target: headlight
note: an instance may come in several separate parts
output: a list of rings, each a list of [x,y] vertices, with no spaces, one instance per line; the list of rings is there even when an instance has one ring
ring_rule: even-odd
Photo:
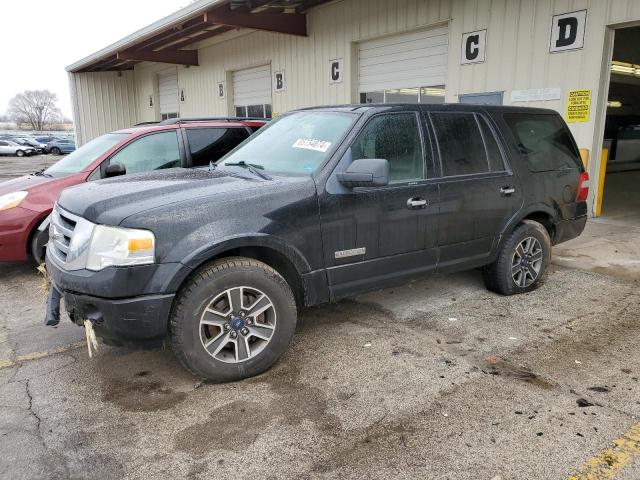
[[[0,211],[7,210],[18,206],[22,201],[28,195],[28,191],[18,191],[14,192],[0,196]]]
[[[109,266],[121,266],[151,264],[155,259],[155,238],[152,232],[145,230],[139,230],[98,225],[94,228],[90,243],[87,260],[87,269],[95,271],[101,270]]]

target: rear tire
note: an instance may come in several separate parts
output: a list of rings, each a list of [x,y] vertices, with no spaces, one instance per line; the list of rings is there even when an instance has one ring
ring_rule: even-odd
[[[528,292],[536,288],[543,277],[550,262],[551,256],[551,239],[545,227],[539,223],[531,220],[524,220],[508,237],[504,242],[498,257],[494,263],[485,267],[483,273],[485,284],[489,290],[504,295],[511,295]]]
[[[187,281],[175,299],[170,320],[170,337],[172,348],[182,365],[195,375],[216,383],[239,380],[260,374],[272,366],[286,350],[294,333],[297,319],[296,304],[290,287],[280,274],[264,263],[244,257],[232,257],[215,261],[200,268]]]

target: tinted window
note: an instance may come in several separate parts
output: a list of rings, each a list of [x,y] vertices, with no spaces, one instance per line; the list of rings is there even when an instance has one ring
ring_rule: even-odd
[[[485,147],[475,115],[471,113],[432,113],[432,118],[441,159],[443,176],[468,175],[472,174],[485,173],[490,171]]]
[[[352,145],[352,159],[368,159],[375,158],[388,160],[390,169],[390,182],[395,183],[423,179],[423,159],[421,139],[416,115],[412,113],[403,113],[401,114],[389,114],[376,116],[367,124]]]
[[[581,162],[579,154],[573,143],[569,131],[557,115],[537,114],[505,114],[504,117],[514,137],[518,149],[527,161],[532,171],[545,171],[579,167]]]
[[[489,165],[492,172],[504,171],[505,168],[503,158],[496,139],[492,130],[484,118],[477,116],[477,118],[480,124],[486,147],[486,151],[489,159]]]
[[[193,166],[204,166],[209,164],[209,162],[215,162],[221,158],[234,148],[250,135],[244,128],[199,128],[197,129],[186,129],[187,138],[189,143]]]
[[[128,174],[153,170],[178,167],[181,165],[178,141],[176,131],[170,131],[149,135],[133,141],[122,149],[111,158],[110,163],[117,162],[124,165]]]
[[[8,146],[8,143],[6,142],[0,142],[0,146]]]

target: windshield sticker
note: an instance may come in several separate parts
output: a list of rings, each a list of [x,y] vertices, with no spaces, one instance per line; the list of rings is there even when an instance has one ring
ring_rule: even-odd
[[[298,148],[317,151],[324,153],[328,150],[331,145],[331,142],[324,141],[315,139],[308,139],[310,138],[302,139],[302,138],[297,140],[292,146],[292,148]]]

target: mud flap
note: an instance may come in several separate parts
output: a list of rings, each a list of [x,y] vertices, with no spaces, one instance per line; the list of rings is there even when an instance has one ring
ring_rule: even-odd
[[[48,294],[45,318],[45,325],[50,326],[58,326],[60,319],[60,306],[61,294],[59,290],[51,283]]]

